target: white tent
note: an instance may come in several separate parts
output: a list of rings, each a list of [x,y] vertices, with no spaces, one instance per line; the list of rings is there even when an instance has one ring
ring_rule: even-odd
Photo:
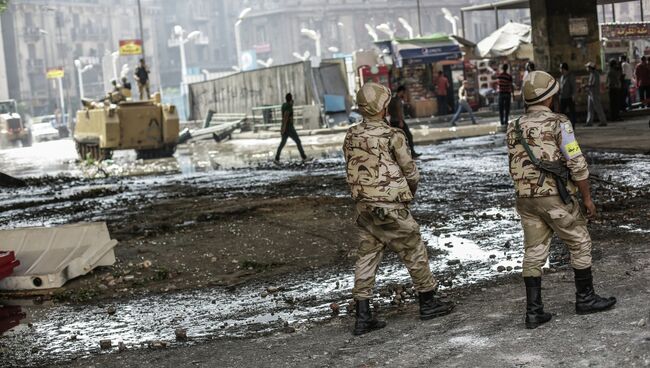
[[[478,43],[477,50],[481,57],[489,57],[512,56],[523,59],[532,59],[531,26],[513,22],[509,22]]]

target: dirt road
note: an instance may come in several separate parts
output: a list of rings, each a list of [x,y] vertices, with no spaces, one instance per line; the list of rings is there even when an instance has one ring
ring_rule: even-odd
[[[629,324],[647,317],[648,260],[650,157],[601,151],[588,152],[592,171],[617,184],[595,184],[594,192],[603,217],[593,224],[598,285],[623,299],[610,320],[602,316],[576,317],[570,312],[573,288],[564,248],[555,243],[550,261],[554,272],[546,280],[549,309],[561,313],[559,320],[535,333],[521,329],[523,289],[517,275],[521,259],[521,236],[512,196],[502,135],[446,142],[422,147],[420,166],[424,178],[414,210],[428,245],[431,264],[449,294],[460,302],[457,313],[425,325],[417,321],[412,295],[405,305],[394,304],[393,295],[398,285],[410,292],[407,273],[394,256],[387,256],[379,276],[377,303],[390,325],[385,331],[355,340],[349,334],[351,319],[344,314],[351,285],[351,269],[355,243],[352,209],[343,175],[342,161],[336,148],[323,150],[319,159],[307,165],[291,163],[276,167],[261,160],[227,171],[209,146],[188,172],[182,162],[147,163],[143,168],[168,167],[170,172],[151,176],[115,176],[101,179],[53,178],[32,179],[30,190],[18,189],[0,193],[0,226],[6,227],[88,221],[107,221],[113,236],[119,240],[117,266],[94,272],[49,295],[21,301],[0,295],[5,303],[20,303],[29,314],[23,325],[0,338],[0,357],[9,366],[177,366],[424,366],[441,362],[440,366],[556,366],[563,362],[568,366],[590,362],[589,351],[598,351],[596,366],[629,360],[642,367],[647,358],[647,329]],[[129,351],[97,356],[101,339],[124,342]],[[511,354],[511,361],[493,353],[484,365],[474,365],[488,350]],[[179,328],[187,330],[189,341],[175,342],[174,333]],[[342,315],[331,319],[329,304],[341,304]],[[585,354],[571,354],[569,348],[583,344]],[[538,336],[543,342],[539,351],[531,347]],[[136,165],[134,172],[146,170]]]

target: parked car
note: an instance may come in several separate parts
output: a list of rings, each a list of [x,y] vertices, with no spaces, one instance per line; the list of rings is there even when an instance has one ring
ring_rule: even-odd
[[[34,139],[37,141],[45,141],[59,139],[69,137],[69,130],[65,124],[57,122],[56,115],[45,115],[32,118],[33,130],[38,130],[38,133],[34,132]]]

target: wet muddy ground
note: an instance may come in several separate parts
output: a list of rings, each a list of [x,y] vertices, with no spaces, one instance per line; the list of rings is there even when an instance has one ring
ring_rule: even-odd
[[[95,270],[92,274],[69,283],[64,289],[25,298],[0,294],[1,303],[21,305],[28,315],[21,325],[0,338],[0,358],[10,366],[43,366],[103,352],[115,352],[120,341],[129,349],[189,344],[215,339],[227,339],[301,330],[330,319],[332,302],[340,306],[342,316],[349,300],[356,240],[353,210],[344,179],[343,162],[336,146],[307,148],[317,160],[306,164],[291,161],[277,167],[268,161],[273,150],[263,145],[234,160],[233,147],[207,144],[181,149],[174,159],[135,163],[129,152],[117,156],[115,162],[101,165],[74,162],[74,156],[48,159],[35,166],[30,160],[9,174],[40,174],[72,169],[73,177],[55,176],[30,179],[31,188],[3,191],[0,195],[0,227],[55,225],[83,221],[107,221],[112,237],[120,241],[116,251],[118,261],[114,267]],[[443,293],[453,295],[517,274],[521,259],[521,232],[515,210],[502,135],[452,141],[420,148],[423,180],[413,207],[416,219],[420,222],[435,275],[443,282]],[[604,242],[614,242],[631,233],[640,238],[650,234],[649,210],[650,156],[592,151],[589,155],[592,171],[615,184],[595,183],[594,195],[604,214],[593,224],[596,235]],[[378,278],[377,307],[389,311],[414,300],[407,273],[394,255],[387,255]],[[554,269],[566,267],[567,253],[555,243],[549,265]],[[189,342],[175,342],[175,330],[186,330]],[[101,351],[99,341],[110,338],[113,348]],[[603,256],[596,247],[595,258]]]

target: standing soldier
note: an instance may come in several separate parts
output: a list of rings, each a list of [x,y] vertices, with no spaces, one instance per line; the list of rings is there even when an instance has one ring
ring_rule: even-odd
[[[409,147],[403,131],[389,126],[385,119],[391,96],[390,89],[376,83],[366,83],[357,94],[357,103],[364,122],[348,129],[343,148],[346,164],[347,178],[358,215],[357,221],[361,234],[358,256],[355,266],[355,284],[352,291],[356,304],[356,319],[354,334],[358,336],[383,327],[387,324],[372,317],[369,300],[372,296],[377,268],[387,247],[397,253],[408,269],[419,296],[421,320],[425,320],[450,313],[453,308],[453,303],[441,303],[434,299],[437,282],[430,271],[427,252],[419,231],[419,226],[413,218],[409,206],[414,197],[420,176],[416,165],[409,152]]]
[[[140,100],[145,100],[144,95],[146,91],[146,99],[150,99],[150,91],[149,76],[150,72],[148,67],[147,67],[144,59],[142,58],[140,61],[140,65],[135,69],[134,73],[134,77],[137,82],[139,90],[139,94]]]
[[[542,268],[548,257],[551,238],[554,232],[568,246],[575,275],[576,297],[575,309],[577,314],[587,314],[611,308],[616,302],[615,297],[603,298],[594,293],[591,266],[591,240],[586,220],[576,196],[579,189],[589,219],[596,216],[596,209],[590,195],[589,174],[586,161],[575,138],[571,122],[564,115],[552,113],[553,96],[560,90],[557,81],[545,72],[533,71],[524,80],[522,94],[528,107],[525,115],[509,124],[507,134],[510,173],[514,181],[516,193],[516,208],[521,218],[524,235],[523,275],[526,287],[527,303],[525,322],[527,328],[535,328],[551,319],[552,314],[544,312],[541,295],[541,284]]]

